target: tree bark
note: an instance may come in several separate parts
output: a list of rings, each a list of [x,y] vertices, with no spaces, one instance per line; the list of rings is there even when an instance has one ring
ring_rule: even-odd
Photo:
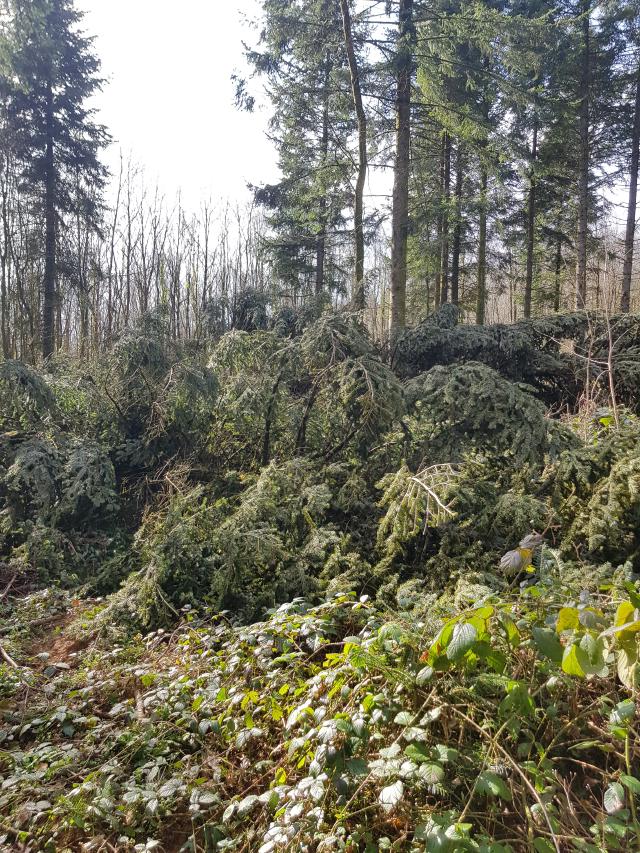
[[[82,222],[80,203],[78,207],[76,214],[77,265],[79,323],[79,353],[81,358],[86,357],[89,343],[89,301],[87,268],[88,242],[88,223]],[[79,185],[76,189],[79,197]],[[83,223],[86,231],[83,233]]]
[[[524,318],[531,318],[534,263],[535,239],[536,195],[535,165],[537,157],[538,137],[538,122],[537,113],[534,112],[532,145],[531,146],[531,161],[528,200],[527,221],[526,272],[524,298]]]
[[[9,314],[10,310],[8,286],[9,274],[9,245],[10,233],[8,215],[8,203],[7,198],[9,190],[9,158],[5,156],[5,175],[2,179],[1,187],[2,203],[2,228],[3,238],[2,249],[0,253],[1,271],[1,284],[0,321],[2,337],[2,353],[4,359],[9,359],[11,355],[9,328],[10,321]]]
[[[45,360],[53,354],[55,346],[56,271],[56,235],[55,222],[56,182],[54,152],[54,126],[53,93],[51,85],[48,85],[46,93],[46,116],[45,185],[45,264],[43,286],[42,339],[42,355]]]
[[[478,244],[476,322],[479,325],[483,325],[485,321],[486,295],[486,255],[487,233],[487,190],[488,180],[487,169],[485,165],[481,163],[480,208],[480,214]]]
[[[390,336],[393,345],[406,325],[407,244],[409,224],[409,191],[411,124],[411,90],[414,34],[413,11],[413,0],[399,0],[399,35],[397,56],[396,113],[396,146],[392,203],[391,295],[391,321]]]
[[[350,74],[352,93],[358,128],[358,170],[355,190],[354,211],[355,255],[355,279],[352,297],[352,303],[355,310],[364,310],[366,299],[364,275],[364,203],[363,199],[367,168],[367,124],[361,91],[359,70],[353,40],[349,0],[340,0],[343,22],[344,38]]]
[[[440,146],[439,159],[438,208],[436,222],[436,248],[437,252],[435,282],[434,303],[434,307],[437,312],[441,304],[442,286],[442,247],[443,225],[443,209],[442,200],[444,196],[445,151],[444,138],[443,136]]]
[[[576,277],[575,300],[577,310],[586,308],[587,284],[587,251],[589,176],[590,154],[589,126],[590,122],[590,80],[591,76],[590,59],[590,0],[582,0],[582,14],[583,42],[582,65],[579,96],[580,100],[579,117],[579,155],[578,178],[578,214],[576,248]]]
[[[460,252],[461,248],[462,220],[461,222],[462,199],[463,179],[462,146],[458,140],[456,159],[456,174],[454,194],[455,200],[455,218],[453,234],[451,274],[451,302],[458,305],[459,297]]]
[[[446,131],[443,140],[444,163],[443,164],[443,201],[442,224],[441,255],[441,261],[440,265],[441,273],[441,288],[440,303],[441,305],[447,302],[449,298],[449,214],[450,192],[451,162],[451,137]]]
[[[554,303],[554,311],[558,312],[560,311],[561,293],[561,280],[562,258],[562,239],[558,235],[556,248],[555,269]]]
[[[319,230],[316,242],[316,268],[315,291],[317,297],[324,291],[327,220],[327,194],[323,191],[320,196],[318,207]],[[331,63],[329,51],[327,51],[325,62],[325,70],[323,88],[323,102],[321,148],[321,167],[323,186],[325,178],[324,172],[327,166],[329,131],[329,86],[331,70]]]
[[[630,308],[631,283],[633,264],[637,203],[638,174],[640,162],[640,67],[637,76],[633,128],[631,146],[630,181],[625,243],[625,249],[622,280],[621,306],[621,312],[629,312]]]

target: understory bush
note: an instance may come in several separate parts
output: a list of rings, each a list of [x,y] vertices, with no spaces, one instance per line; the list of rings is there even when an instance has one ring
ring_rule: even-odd
[[[95,363],[55,356],[40,371],[13,361],[0,362],[0,849],[8,851],[346,851],[599,852],[640,848],[637,700],[640,647],[640,448],[638,319],[575,314],[483,328],[459,325],[457,308],[446,306],[401,338],[388,361],[356,315],[332,312],[270,316],[256,294],[244,302],[211,307],[212,340],[184,344],[171,339],[162,311],[146,316]]]
[[[556,551],[544,550],[536,584],[521,592],[491,593],[457,607],[449,594],[429,600],[406,594],[404,609],[385,612],[364,597],[341,594],[314,608],[298,598],[253,625],[233,628],[226,618],[192,610],[172,633],[158,632],[72,654],[70,666],[31,663],[17,670],[0,669],[3,696],[18,703],[27,690],[34,698],[25,712],[9,712],[0,735],[0,849],[52,851],[92,850],[241,851],[481,851],[485,853],[574,850],[595,853],[634,849],[640,844],[637,709],[632,696],[637,684],[639,597],[635,588],[614,573],[572,580]],[[8,624],[17,649],[32,637],[31,623],[59,617],[66,603],[51,593],[25,599]],[[87,631],[96,610],[76,613],[75,631]]]
[[[459,325],[455,307],[447,306],[400,339],[390,368],[356,316],[329,312],[289,333],[261,322],[225,333],[206,345],[183,345],[171,339],[161,311],[142,319],[96,364],[54,358],[43,373],[12,361],[0,364],[1,427],[0,440],[0,551],[4,575],[115,594],[107,618],[147,627],[171,623],[183,607],[205,603],[248,622],[299,593],[314,601],[329,589],[354,588],[392,603],[414,581],[421,590],[437,591],[470,573],[491,574],[500,585],[500,556],[536,529],[571,562],[588,568],[607,562],[634,572],[638,565],[638,425],[633,388],[638,325],[633,318],[593,318],[577,314],[480,329]],[[544,409],[562,387],[565,413]],[[605,347],[615,348],[615,373],[606,377]],[[591,357],[590,385],[579,365],[583,350]]]

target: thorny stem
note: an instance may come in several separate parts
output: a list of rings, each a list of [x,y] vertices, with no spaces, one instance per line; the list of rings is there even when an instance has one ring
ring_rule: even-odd
[[[634,827],[634,829],[639,849],[640,847],[640,826],[638,822],[636,806],[634,797],[635,797],[634,791],[630,791],[630,806]],[[627,730],[625,738],[625,745],[624,752],[626,769],[628,776],[633,776],[632,768],[631,755],[630,730]]]
[[[536,800],[540,807],[550,831],[551,837],[557,852],[561,853],[561,848],[547,810],[537,791],[524,772],[513,759],[506,749],[499,744],[492,735],[480,726],[470,717],[462,712],[453,705],[445,705],[456,714],[463,719],[473,728],[484,737],[491,741],[512,767],[520,776],[524,783]]]

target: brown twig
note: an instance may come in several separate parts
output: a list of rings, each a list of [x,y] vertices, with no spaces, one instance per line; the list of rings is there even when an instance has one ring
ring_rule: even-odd
[[[2,645],[0,643],[0,655],[5,661],[8,664],[15,669],[19,669],[19,665],[14,661]]]

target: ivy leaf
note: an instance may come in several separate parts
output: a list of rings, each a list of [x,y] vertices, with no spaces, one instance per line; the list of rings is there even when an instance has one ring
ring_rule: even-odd
[[[514,621],[509,614],[505,612],[501,612],[499,616],[500,621],[506,633],[507,639],[511,646],[516,647],[520,644],[520,633]]]
[[[624,788],[618,783],[611,783],[605,791],[603,801],[604,807],[608,814],[612,815],[620,811],[624,808],[625,800]]]
[[[445,771],[443,767],[439,762],[433,761],[429,761],[421,764],[418,769],[418,774],[423,781],[429,785],[437,785],[445,778]]]
[[[191,801],[205,807],[211,806],[219,801],[219,796],[211,791],[199,791],[192,794]]]
[[[430,666],[426,666],[420,670],[416,676],[416,683],[418,686],[422,686],[426,683],[432,678],[434,673],[434,669]]]
[[[401,711],[395,716],[394,721],[395,724],[405,726],[409,726],[413,722],[414,716],[412,713],[405,711]]]
[[[565,648],[562,661],[562,667],[563,671],[570,675],[581,677],[585,677],[589,667],[588,654],[576,644],[571,644]]]
[[[239,802],[237,806],[237,813],[240,817],[248,814],[254,807],[258,802],[258,795],[249,795]]]
[[[404,792],[404,783],[400,780],[397,781],[381,790],[379,797],[379,801],[384,811],[389,812],[393,811],[403,798]]]
[[[512,795],[510,789],[502,778],[492,771],[484,770],[478,777],[475,788],[477,793],[493,797],[498,797],[508,802],[512,801]]]
[[[317,779],[309,788],[309,796],[316,802],[320,801],[324,796],[325,791],[323,782]]]
[[[556,663],[561,663],[563,656],[563,647],[555,633],[549,629],[537,627],[534,627],[532,633],[534,642],[539,652],[545,657]]]
[[[430,754],[427,748],[422,743],[411,743],[404,750],[405,755],[411,760],[417,763],[425,762],[430,760]]]
[[[438,759],[444,763],[455,762],[459,757],[459,752],[456,748],[449,747],[444,744],[436,744],[435,751],[437,753]]]
[[[161,798],[172,798],[182,787],[182,783],[180,779],[176,778],[170,779],[162,785],[158,793]]]
[[[403,733],[403,737],[407,742],[422,741],[426,741],[428,738],[428,734],[425,729],[418,726],[412,726],[405,729]]]
[[[465,655],[468,650],[473,646],[478,636],[477,629],[469,623],[460,623],[455,625],[451,639],[447,648],[447,658],[452,661],[458,660]]]
[[[556,626],[556,631],[559,635],[565,631],[578,629],[579,625],[579,612],[577,608],[569,607],[564,607],[559,610]]]

